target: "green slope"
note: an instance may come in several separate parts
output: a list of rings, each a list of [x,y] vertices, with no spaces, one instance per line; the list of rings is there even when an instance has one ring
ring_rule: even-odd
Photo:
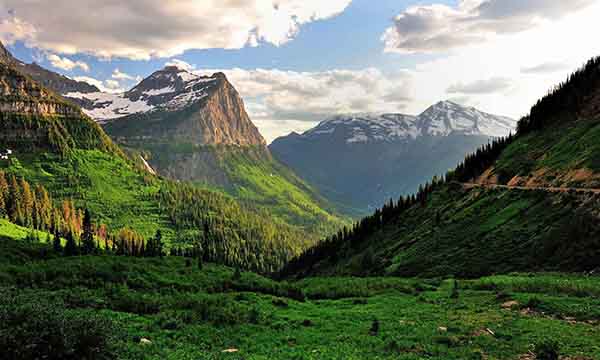
[[[563,193],[550,194],[543,191],[513,190],[497,189],[493,190],[477,189],[466,190],[457,184],[443,187],[431,194],[425,206],[416,205],[379,229],[358,240],[358,244],[344,243],[334,249],[334,255],[325,256],[303,271],[302,275],[363,275],[442,276],[475,277],[490,274],[517,271],[563,271],[576,272],[594,270],[598,265],[597,260],[600,256],[600,227],[594,220],[594,214],[600,206],[600,196]]]
[[[266,211],[274,218],[294,226],[298,226],[318,237],[331,233],[348,223],[347,219],[338,215],[339,211],[311,186],[294,174],[291,170],[274,159],[266,148],[261,146],[239,146],[217,145],[208,146],[188,144],[175,141],[164,142],[147,140],[135,141],[130,139],[121,143],[130,151],[143,155],[149,159],[149,163],[167,177],[192,182],[200,187],[224,192],[249,207],[262,212]]]

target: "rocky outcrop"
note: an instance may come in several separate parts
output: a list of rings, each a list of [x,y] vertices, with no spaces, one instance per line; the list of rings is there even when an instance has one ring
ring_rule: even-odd
[[[244,146],[257,145],[266,146],[266,142],[247,114],[242,100],[235,88],[231,85],[223,74],[212,75],[217,79],[217,84],[209,95],[203,106],[186,121],[182,122],[174,131],[175,137],[200,145],[235,145]]]
[[[98,149],[112,153],[121,154],[121,152],[110,140],[98,125],[82,113],[77,106],[65,100],[19,71],[19,63],[12,60],[12,56],[2,47],[0,51],[0,56],[5,60],[0,60],[0,143],[11,148],[27,151],[48,150],[64,154],[71,149],[75,148],[88,149]]]

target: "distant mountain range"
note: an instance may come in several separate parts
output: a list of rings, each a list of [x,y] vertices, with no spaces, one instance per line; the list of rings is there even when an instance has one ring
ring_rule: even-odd
[[[443,174],[462,160],[465,154],[488,142],[491,138],[505,136],[515,129],[516,121],[506,117],[489,114],[470,107],[465,107],[450,101],[442,101],[432,106],[418,116],[399,114],[364,114],[338,115],[323,121],[316,127],[301,134],[294,133],[277,139],[269,146],[275,156],[318,187],[324,195],[351,211],[362,213],[381,205],[390,198],[415,191],[420,184],[437,174]]]

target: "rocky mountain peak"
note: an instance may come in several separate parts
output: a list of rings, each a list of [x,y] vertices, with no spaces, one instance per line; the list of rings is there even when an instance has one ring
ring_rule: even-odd
[[[448,100],[444,100],[434,104],[417,117],[417,126],[423,135],[437,136],[460,135],[483,135],[493,137],[499,137],[507,135],[516,128],[517,121],[507,117],[489,114],[481,111],[473,107],[467,107]]]

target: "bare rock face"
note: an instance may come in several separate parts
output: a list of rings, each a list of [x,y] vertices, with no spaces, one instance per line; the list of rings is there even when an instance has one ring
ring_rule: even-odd
[[[243,102],[238,93],[222,74],[214,74],[217,83],[204,104],[198,112],[192,115],[190,121],[182,122],[174,131],[176,137],[188,140],[192,143],[200,145],[237,145],[242,146],[257,145],[266,146],[266,142],[246,113]]]

